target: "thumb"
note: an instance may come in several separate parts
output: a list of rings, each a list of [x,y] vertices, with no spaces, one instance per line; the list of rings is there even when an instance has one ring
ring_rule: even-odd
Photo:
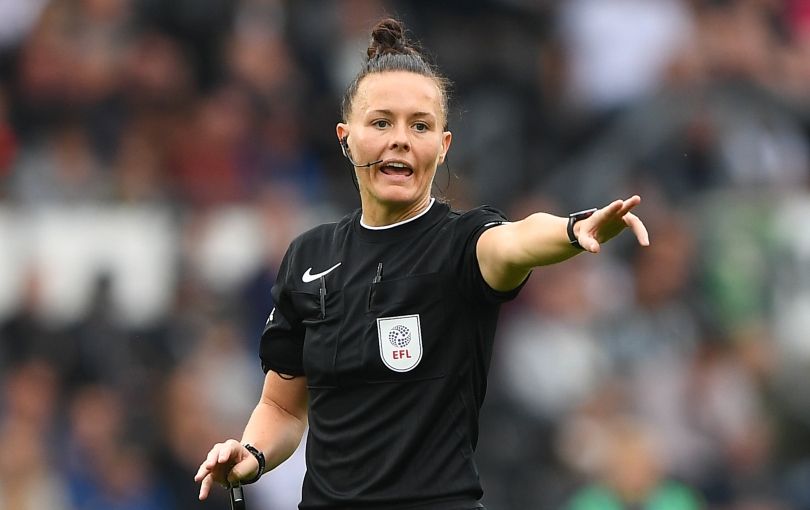
[[[580,239],[580,245],[587,251],[591,253],[599,253],[601,248],[600,244],[593,236],[589,235],[582,236],[585,239]]]
[[[592,234],[586,229],[582,229],[576,236],[579,244],[583,250],[593,253],[598,253],[600,249],[600,244]]]
[[[249,456],[233,466],[227,476],[227,480],[229,484],[233,485],[237,483],[240,483],[244,480],[249,480],[255,477],[259,468],[258,461],[251,456]]]

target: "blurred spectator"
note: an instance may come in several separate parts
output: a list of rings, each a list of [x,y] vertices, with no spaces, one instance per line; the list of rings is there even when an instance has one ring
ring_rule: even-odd
[[[161,440],[157,454],[159,471],[163,479],[171,491],[166,507],[175,509],[196,508],[222,509],[228,507],[226,491],[214,491],[206,501],[200,502],[197,498],[198,490],[193,478],[199,465],[198,457],[205,454],[196,440],[190,442],[188,438],[198,438],[202,441],[212,441],[226,432],[213,423],[198,418],[205,413],[211,413],[210,401],[197,384],[199,375],[187,369],[179,369],[173,371],[164,383],[161,393]]]
[[[553,439],[558,419],[578,409],[605,380],[607,373],[607,359],[596,342],[594,331],[595,309],[589,302],[587,278],[596,271],[585,258],[536,270],[520,294],[519,305],[504,322],[496,348],[490,380],[491,388],[481,423],[483,437],[478,451],[484,483],[487,508],[529,508],[538,500],[551,501],[562,497],[568,485],[553,457]],[[534,463],[535,458],[547,458],[548,462]]]
[[[37,361],[31,361],[20,365],[5,373],[3,378],[2,413],[0,420],[0,447],[7,453],[0,462],[0,507],[9,509],[30,510],[45,508],[57,510],[72,510],[61,473],[53,462],[43,460],[48,459],[54,432],[53,427],[57,409],[56,374],[48,365]]]
[[[607,326],[601,330],[601,340],[615,372],[632,377],[646,362],[663,362],[669,359],[679,363],[690,358],[700,340],[701,328],[699,309],[692,292],[696,269],[694,259],[696,241],[686,222],[674,211],[668,211],[665,217],[650,220],[658,236],[656,244],[644,250],[636,250],[631,278],[634,297],[606,320]]]
[[[121,405],[123,398],[112,389],[103,387],[86,386],[78,389],[70,402],[69,413],[70,424],[68,444],[64,453],[67,466],[66,475],[73,504],[77,510],[159,510],[166,507],[164,490],[148,466],[143,448],[133,443],[131,438],[127,437],[127,421]]]
[[[518,403],[519,407],[541,419],[550,421],[575,409],[601,382],[607,368],[605,355],[596,344],[596,337],[593,332],[594,307],[588,303],[586,278],[592,270],[583,258],[567,264],[539,269],[524,290],[522,300],[528,308],[510,319],[506,328],[502,328],[499,371],[505,379],[506,390]]]
[[[243,92],[235,88],[223,88],[201,100],[189,123],[180,132],[170,158],[170,170],[180,201],[198,208],[214,207],[246,199],[248,195],[248,184],[245,180],[240,164],[251,124],[251,109],[249,100]]]
[[[696,510],[704,508],[697,494],[686,486],[668,478],[659,464],[653,435],[639,423],[617,417],[604,425],[605,429],[601,444],[602,454],[599,469],[599,481],[582,489],[572,496],[571,500],[565,508],[572,510],[616,510],[640,508],[652,510]]]
[[[572,97],[565,98],[586,111],[607,112],[622,107],[655,91],[662,83],[668,66],[680,49],[692,36],[693,31],[691,13],[683,1],[676,0],[574,0],[560,3],[559,22],[560,35],[567,52],[569,90]]]
[[[35,144],[27,144],[21,150],[16,162],[10,188],[11,197],[22,206],[42,206],[56,204],[77,204],[97,202],[107,199],[110,191],[109,179],[92,149],[86,131],[77,123],[68,122],[57,127],[53,135]]]

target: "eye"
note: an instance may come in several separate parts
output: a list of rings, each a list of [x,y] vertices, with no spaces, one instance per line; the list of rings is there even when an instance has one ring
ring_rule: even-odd
[[[429,126],[427,123],[423,122],[416,122],[413,127],[416,131],[420,132],[424,132],[429,130]]]
[[[383,119],[379,119],[372,122],[372,125],[378,128],[383,129],[389,126],[390,124],[389,120]]]

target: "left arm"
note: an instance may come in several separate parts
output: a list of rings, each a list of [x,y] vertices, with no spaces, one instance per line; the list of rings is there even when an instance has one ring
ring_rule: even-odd
[[[542,213],[535,213],[522,220],[486,230],[479,238],[476,248],[477,258],[484,279],[490,287],[501,292],[516,288],[534,267],[560,262],[582,252],[570,244],[566,230],[568,218]],[[614,237],[625,228],[631,228],[642,247],[649,244],[648,234],[641,220],[630,212],[642,200],[636,195],[626,200],[617,200],[595,212],[588,218],[577,222],[574,226],[574,234],[585,251],[598,254],[602,243]]]

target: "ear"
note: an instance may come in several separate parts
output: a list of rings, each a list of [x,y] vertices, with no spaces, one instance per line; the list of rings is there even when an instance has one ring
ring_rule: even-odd
[[[341,141],[349,135],[349,129],[347,124],[343,123],[338,123],[336,126],[336,132],[339,142]]]
[[[452,133],[449,131],[444,131],[442,137],[441,151],[439,155],[438,163],[441,164],[445,162],[446,155],[449,150],[452,140]]]

